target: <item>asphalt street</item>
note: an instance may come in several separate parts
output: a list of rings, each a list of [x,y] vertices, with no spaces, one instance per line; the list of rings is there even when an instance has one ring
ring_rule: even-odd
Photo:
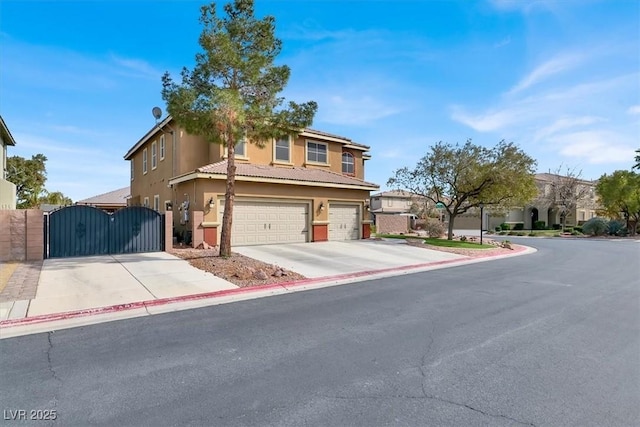
[[[531,255],[323,289],[9,339],[0,341],[0,399],[4,425],[289,426],[640,426],[640,243],[630,241],[521,239],[539,251]],[[45,411],[56,416],[54,421],[29,421],[30,416],[44,418]],[[23,409],[27,421],[17,419]]]

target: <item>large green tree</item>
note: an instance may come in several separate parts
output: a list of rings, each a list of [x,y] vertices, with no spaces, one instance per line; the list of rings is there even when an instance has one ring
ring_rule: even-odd
[[[389,186],[410,191],[443,206],[449,216],[448,233],[449,241],[453,238],[454,223],[457,216],[471,210],[476,210],[481,203],[490,208],[503,209],[513,206],[519,206],[534,198],[537,192],[533,174],[535,170],[536,161],[512,143],[502,141],[492,148],[488,148],[474,144],[469,140],[463,145],[437,142],[412,170],[406,167],[396,170],[394,176],[387,181]]]
[[[7,158],[7,180],[16,185],[17,201],[17,209],[24,209],[37,208],[41,194],[43,193],[46,180],[46,168],[45,163],[48,159],[42,154],[37,154],[28,159],[18,156],[12,156]]]
[[[596,187],[596,191],[607,215],[614,218],[620,218],[626,221],[627,228],[630,234],[635,235],[637,226],[640,219],[640,174],[630,171],[622,170],[618,170],[609,175],[605,174],[600,178]]]
[[[220,256],[227,257],[231,255],[231,235],[236,168],[234,158],[236,144],[243,140],[263,147],[268,140],[285,135],[296,135],[311,124],[318,105],[312,101],[300,104],[290,102],[284,106],[284,99],[278,95],[286,87],[291,71],[286,65],[275,66],[274,62],[281,50],[281,41],[275,37],[275,19],[271,15],[258,20],[254,15],[254,0],[236,0],[224,6],[225,16],[218,17],[215,3],[201,7],[200,23],[204,26],[198,42],[203,50],[195,55],[195,67],[191,70],[183,68],[181,83],[174,82],[168,72],[164,74],[162,96],[167,104],[167,110],[176,121],[190,133],[200,135],[210,142],[226,146],[227,170],[225,200],[220,247]]]
[[[44,190],[42,195],[40,196],[39,201],[40,204],[49,204],[54,205],[67,206],[73,204],[72,199],[66,196],[61,192],[57,191],[51,192]]]

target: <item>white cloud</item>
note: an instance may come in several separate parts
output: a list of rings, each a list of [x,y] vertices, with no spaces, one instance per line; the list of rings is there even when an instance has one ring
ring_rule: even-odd
[[[159,80],[163,73],[152,66],[146,61],[132,58],[125,58],[112,54],[110,58],[116,66],[121,67],[120,73],[127,76],[145,78],[153,80]]]
[[[635,115],[640,114],[640,105],[635,105],[630,107],[629,107],[627,111],[628,114]]]
[[[563,156],[585,160],[588,164],[628,163],[633,156],[634,152],[634,148],[624,143],[618,141],[624,141],[626,137],[615,132],[600,130],[594,131],[584,131],[569,133],[558,135],[549,139],[550,143],[557,144],[560,148],[559,153]]]
[[[552,76],[576,67],[583,59],[582,55],[574,54],[567,54],[558,56],[537,66],[537,67],[522,79],[509,91],[509,94],[514,94],[537,84]]]
[[[507,45],[511,43],[511,37],[509,36],[494,44],[493,48],[499,48]]]
[[[542,128],[535,133],[534,140],[537,141],[554,134],[560,131],[575,127],[585,126],[607,120],[601,117],[589,116],[582,116],[580,117],[564,117],[557,120],[550,125]]]
[[[383,118],[398,114],[401,110],[371,95],[365,94],[352,94],[347,96],[337,95],[321,95],[316,98],[320,106],[318,113],[318,120],[324,122],[332,124],[349,125],[364,125]]]

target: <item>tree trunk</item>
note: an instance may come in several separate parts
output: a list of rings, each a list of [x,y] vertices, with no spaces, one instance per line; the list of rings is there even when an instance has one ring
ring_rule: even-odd
[[[233,211],[233,206],[235,195],[235,175],[236,171],[235,160],[235,147],[232,142],[227,142],[227,176],[226,181],[225,204],[222,225],[222,229],[219,256],[226,258],[231,257],[231,235]]]
[[[449,217],[448,230],[447,239],[449,240],[453,240],[453,234],[454,222],[455,216],[450,214]]]

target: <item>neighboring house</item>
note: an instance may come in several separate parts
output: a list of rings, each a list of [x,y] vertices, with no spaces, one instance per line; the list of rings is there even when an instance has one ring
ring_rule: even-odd
[[[547,227],[558,226],[562,223],[562,212],[566,210],[565,225],[569,226],[580,225],[597,215],[597,211],[601,208],[595,190],[597,181],[577,180],[574,190],[578,194],[573,196],[576,200],[576,205],[573,209],[563,209],[560,202],[552,200],[553,185],[562,185],[563,180],[570,179],[562,176],[548,173],[537,173],[535,177],[535,182],[538,189],[538,195],[532,202],[520,208],[513,208],[505,214],[492,213],[490,207],[484,209],[483,229],[493,229],[503,223],[514,225],[519,223],[523,224],[524,229],[532,229],[536,221],[543,221]],[[456,228],[476,228],[480,226],[479,212],[469,214],[468,218],[461,221],[462,226],[458,226],[458,218],[456,218]]]
[[[4,210],[9,209],[15,209],[17,201],[16,189],[16,185],[6,180],[7,174],[7,146],[15,146],[16,143],[1,115],[0,117],[0,145],[1,149],[0,158],[0,209]]]
[[[413,205],[418,203],[417,196],[409,192],[401,190],[395,190],[391,191],[387,191],[374,194],[370,196],[370,210],[373,214],[384,213],[394,214],[409,213]]]
[[[130,187],[126,187],[102,194],[78,201],[74,204],[92,206],[110,213],[127,206],[127,200],[130,196]]]
[[[371,221],[366,217],[366,206],[370,191],[380,188],[375,184],[365,181],[365,162],[369,159],[368,146],[356,143],[347,138],[305,128],[300,135],[267,142],[264,149],[241,140],[236,147],[236,178],[233,217],[232,244],[241,245],[359,239],[369,237]],[[194,217],[204,231],[204,240],[211,245],[217,245],[220,238],[226,183],[226,150],[222,145],[209,143],[200,136],[188,134],[176,124],[171,117],[167,117],[137,142],[123,157],[131,164],[131,192],[130,205],[145,205],[162,212],[168,209],[174,210],[174,230],[179,233],[187,229]],[[202,212],[202,220],[193,212]]]

